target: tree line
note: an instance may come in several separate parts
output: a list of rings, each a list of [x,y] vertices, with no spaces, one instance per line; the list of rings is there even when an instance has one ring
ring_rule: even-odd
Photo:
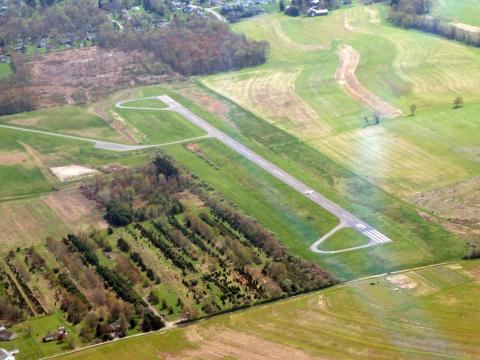
[[[447,20],[430,15],[429,14],[432,7],[432,0],[392,0],[389,15],[389,19],[394,25],[409,29],[414,28],[419,30],[436,34],[450,39],[459,41],[471,46],[480,46],[480,32],[476,32],[460,27],[453,23]]]

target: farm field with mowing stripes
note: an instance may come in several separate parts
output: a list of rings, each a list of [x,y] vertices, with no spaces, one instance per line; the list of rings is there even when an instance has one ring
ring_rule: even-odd
[[[34,245],[44,241],[49,236],[59,238],[73,231],[85,231],[94,226],[101,228],[107,227],[99,210],[95,207],[95,203],[86,199],[75,189],[66,189],[41,196],[12,201],[0,202],[0,243],[2,247],[2,252],[12,249]]]
[[[61,220],[56,215],[49,206],[38,198],[0,203],[0,212],[2,215],[0,218],[0,244],[2,244],[2,252],[9,249],[14,249],[18,247],[30,246],[46,239],[47,236],[61,236],[67,234],[69,230]]]
[[[256,68],[201,78],[205,85],[282,129],[296,136],[340,163],[367,178],[387,191],[405,198],[415,193],[469,178],[480,172],[480,162],[472,158],[472,152],[480,147],[476,135],[480,126],[475,116],[480,105],[475,97],[480,79],[480,50],[428,34],[396,28],[386,23],[386,6],[359,6],[333,11],[327,18],[292,18],[277,14],[252,19],[235,24],[234,28],[250,37],[267,40],[271,43],[270,57],[266,64]],[[356,75],[360,84],[387,103],[403,112],[402,116],[389,120],[385,119],[378,125],[365,127],[364,116],[369,116],[371,125],[373,109],[351,97],[342,87],[335,75],[340,64],[337,49],[347,44],[358,53],[360,57]],[[463,96],[466,104],[462,109],[452,110],[454,96]],[[417,116],[408,116],[410,104],[418,104]],[[268,95],[277,100],[268,102]]]
[[[454,263],[389,275],[342,286],[228,315],[221,316],[179,329],[125,340],[59,357],[65,360],[116,359],[120,356],[140,356],[146,360],[159,358],[178,359],[192,358],[215,359],[219,357],[232,358],[266,358],[287,356],[302,359],[329,358],[356,359],[359,355],[373,359],[388,358],[413,358],[430,359],[453,358],[477,358],[480,354],[477,344],[480,340],[478,333],[472,332],[472,324],[480,320],[478,311],[480,292],[478,281],[480,274],[480,261]],[[425,273],[434,274],[427,279]],[[444,282],[445,277],[452,281]]]
[[[437,0],[435,5],[433,7],[433,14],[442,18],[470,25],[480,27],[480,8],[479,4],[477,0]]]

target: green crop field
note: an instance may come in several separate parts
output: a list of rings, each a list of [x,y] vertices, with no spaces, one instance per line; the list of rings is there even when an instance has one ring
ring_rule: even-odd
[[[480,27],[480,3],[476,0],[437,0],[436,4],[433,10],[433,14],[449,20],[463,23],[474,26]]]
[[[119,357],[140,357],[147,360],[161,358],[175,359],[188,358],[210,358],[212,353],[227,358],[250,358],[254,355],[259,356],[286,358],[331,358],[356,359],[360,356],[366,358],[413,358],[430,359],[477,358],[480,354],[478,347],[479,334],[472,331],[472,326],[480,320],[478,311],[480,290],[478,283],[480,263],[476,261],[455,263],[380,277],[330,289],[301,297],[259,307],[230,315],[222,316],[180,329],[125,340],[64,356],[60,359],[115,359]],[[432,275],[427,279],[425,275],[427,271]],[[452,279],[449,283],[442,280],[446,278]]]
[[[476,98],[480,76],[480,50],[428,34],[396,28],[386,23],[386,6],[359,6],[333,11],[327,18],[294,18],[277,14],[260,17],[234,24],[234,28],[250,37],[267,40],[271,46],[269,59],[265,65],[252,69],[206,77],[202,81],[205,85],[271,123],[301,139],[330,158],[373,182],[387,191],[405,198],[417,192],[467,179],[480,171],[480,164],[474,155],[480,150],[477,135],[480,126],[476,117],[480,104]],[[361,84],[371,92],[403,112],[403,116],[390,120],[383,120],[380,125],[365,127],[363,117],[372,115],[373,111],[350,96],[334,78],[339,64],[338,50],[340,45],[349,45],[359,54],[360,59],[356,74]],[[464,108],[453,111],[452,104],[455,96],[462,96],[466,104]],[[408,116],[410,104],[418,104],[417,116]]]

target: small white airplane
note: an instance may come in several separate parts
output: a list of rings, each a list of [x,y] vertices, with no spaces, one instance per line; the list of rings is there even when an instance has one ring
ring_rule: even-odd
[[[312,190],[306,190],[305,193],[305,195],[311,195],[315,192]]]

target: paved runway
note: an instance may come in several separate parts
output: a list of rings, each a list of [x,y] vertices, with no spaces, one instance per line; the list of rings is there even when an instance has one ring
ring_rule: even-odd
[[[338,226],[315,242],[310,247],[311,251],[324,254],[332,254],[350,251],[383,244],[391,242],[389,238],[360,219],[312,189],[294,177],[290,175],[275,165],[246,147],[226,134],[199,117],[167,95],[147,98],[145,99],[152,99],[157,98],[167,104],[168,108],[152,108],[130,107],[126,105],[128,102],[143,99],[138,99],[120,102],[116,106],[120,108],[143,110],[166,110],[175,111],[213,137],[217,139],[233,150],[257,165],[275,177],[311,200],[326,210],[339,218],[340,222]],[[352,228],[361,233],[371,240],[368,243],[363,245],[345,249],[333,251],[325,251],[319,249],[319,245],[326,240],[338,230],[347,227]]]

